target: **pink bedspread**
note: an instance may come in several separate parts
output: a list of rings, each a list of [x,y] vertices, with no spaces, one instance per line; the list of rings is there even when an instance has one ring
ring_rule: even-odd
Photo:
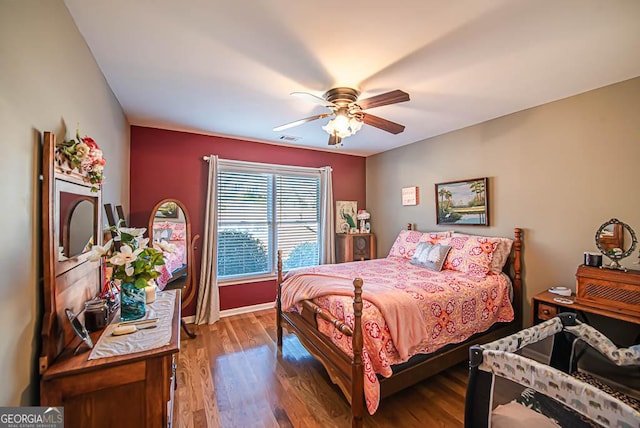
[[[163,290],[171,279],[173,277],[172,272],[186,264],[186,254],[184,241],[169,241],[169,243],[174,245],[173,252],[164,251],[163,253],[165,264],[156,268],[160,272],[160,276],[156,278],[156,283],[159,289]]]
[[[373,415],[379,404],[379,385],[376,373],[388,378],[392,374],[391,365],[403,363],[416,354],[433,352],[446,345],[464,341],[474,334],[485,331],[496,322],[512,321],[514,314],[509,298],[510,280],[503,274],[490,274],[484,278],[450,270],[435,272],[412,265],[405,258],[390,257],[383,259],[297,269],[288,273],[282,285],[282,310],[301,310],[300,300],[310,299],[353,327],[353,279],[360,276],[364,281],[363,292],[364,306],[362,322],[364,340],[363,361],[365,369],[365,397],[368,411]],[[353,356],[351,338],[342,334],[326,321],[318,319],[319,329],[347,354]]]

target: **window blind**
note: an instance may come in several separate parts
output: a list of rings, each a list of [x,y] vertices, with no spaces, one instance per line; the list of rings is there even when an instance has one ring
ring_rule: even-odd
[[[287,170],[279,174],[276,165],[252,164],[245,168],[237,161],[231,166],[221,167],[218,177],[218,273],[220,280],[257,276],[275,273],[276,249],[283,250],[283,266],[285,270],[318,264],[320,180],[319,173]]]
[[[270,221],[271,215],[270,199],[271,193],[270,178],[268,174],[225,171],[220,171],[218,178],[218,276],[221,278],[247,274],[262,274],[270,272],[269,254],[270,246]]]
[[[283,269],[288,270],[298,267],[317,265],[319,260],[318,249],[320,182],[319,177],[293,176],[276,176],[277,234],[278,248],[283,251]]]

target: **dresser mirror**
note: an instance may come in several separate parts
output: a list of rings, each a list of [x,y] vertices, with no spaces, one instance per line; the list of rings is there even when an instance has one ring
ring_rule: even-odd
[[[99,196],[86,186],[59,178],[55,178],[54,228],[55,242],[57,243],[56,260],[56,273],[58,274],[68,270],[85,261],[88,253],[97,242],[98,232],[98,218]]]
[[[618,220],[617,218],[614,218],[602,224],[596,233],[595,238],[596,244],[599,250],[607,257],[611,260],[610,264],[602,267],[613,269],[628,270],[620,265],[619,261],[631,255],[635,249],[637,244],[637,239],[634,230],[627,224]]]
[[[67,192],[69,191],[59,191],[59,221],[58,226],[59,260],[63,260],[75,257],[90,250],[90,246],[95,243],[95,227],[96,223],[95,214],[96,198],[91,196]]]
[[[68,257],[72,257],[88,251],[93,244],[95,238],[93,232],[94,218],[93,213],[94,205],[93,201],[85,200],[80,200],[72,210],[68,220],[67,233],[65,234],[66,242],[63,241],[63,254]]]

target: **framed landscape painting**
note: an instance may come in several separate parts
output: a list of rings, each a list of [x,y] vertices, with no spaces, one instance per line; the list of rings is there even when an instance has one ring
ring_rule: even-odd
[[[456,225],[478,225],[489,226],[488,218],[489,214],[488,205],[488,179],[486,178],[480,178],[456,181],[435,184],[435,191],[437,224]]]

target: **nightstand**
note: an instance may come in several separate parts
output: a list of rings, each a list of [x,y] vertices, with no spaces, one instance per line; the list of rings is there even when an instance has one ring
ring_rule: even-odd
[[[359,234],[336,234],[335,242],[336,248],[336,263],[366,260],[374,259],[376,256],[376,238],[374,234],[369,233]]]
[[[532,324],[536,324],[554,317],[559,313],[564,312],[571,312],[576,313],[584,320],[588,321],[588,314],[594,314],[599,315],[604,317],[640,325],[640,316],[636,316],[628,313],[623,312],[619,309],[604,309],[586,305],[576,302],[576,296],[574,295],[568,297],[555,294],[545,291],[532,297]],[[561,303],[553,300],[558,297],[565,298],[574,302],[573,304]]]

